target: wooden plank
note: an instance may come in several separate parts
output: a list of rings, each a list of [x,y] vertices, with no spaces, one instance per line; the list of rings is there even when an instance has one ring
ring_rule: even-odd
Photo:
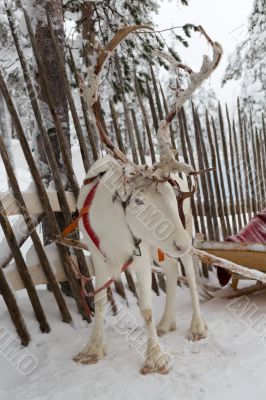
[[[43,213],[44,209],[40,200],[40,198],[37,192],[26,192],[22,193],[24,201],[28,210],[31,215],[38,215]],[[20,213],[19,207],[16,200],[15,196],[10,192],[0,192],[0,199],[4,206],[7,216],[19,215]],[[46,191],[50,203],[54,212],[58,212],[62,211],[58,201],[57,192],[53,191]],[[71,192],[65,192],[67,200],[70,210],[70,212],[74,212],[76,209],[76,202],[74,194]]]
[[[12,263],[9,268],[4,271],[6,279],[15,291],[21,290],[25,288],[22,280],[17,270],[15,263]],[[49,283],[44,272],[40,263],[27,267],[33,282],[35,286],[43,284],[47,284]],[[63,267],[59,257],[57,259],[51,262],[52,266],[55,277],[58,282],[63,282],[68,280],[66,276],[65,271]],[[86,256],[86,261],[91,275],[95,274],[94,273],[93,265],[91,260],[91,256]],[[71,267],[77,279],[78,277],[78,273],[73,264],[71,262]],[[71,258],[73,262],[77,265],[77,257],[72,254]]]

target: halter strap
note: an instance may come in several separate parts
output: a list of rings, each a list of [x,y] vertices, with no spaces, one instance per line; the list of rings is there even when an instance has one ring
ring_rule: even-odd
[[[184,229],[186,229],[186,225],[185,216],[183,208],[183,204],[184,200],[193,196],[197,189],[197,185],[195,183],[195,185],[191,191],[183,192],[180,187],[180,186],[176,180],[169,178],[168,181],[170,183],[172,187],[176,187],[177,188],[179,193],[178,194],[176,197],[178,205],[178,209],[180,218]]]

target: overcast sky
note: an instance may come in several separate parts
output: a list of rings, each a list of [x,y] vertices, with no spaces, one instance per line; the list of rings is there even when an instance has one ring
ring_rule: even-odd
[[[161,4],[161,8],[159,13],[156,17],[156,23],[160,29],[169,28],[169,27],[183,25],[187,23],[201,24],[209,35],[213,39],[221,43],[224,50],[224,54],[222,62],[215,73],[212,76],[210,84],[218,93],[222,100],[227,101],[235,94],[236,85],[228,85],[225,89],[221,91],[220,86],[220,82],[226,67],[228,57],[234,49],[237,43],[243,39],[246,35],[247,29],[247,19],[252,10],[254,0],[189,0],[189,7],[180,6],[178,0],[163,0]],[[193,35],[193,39],[189,41],[190,45],[188,49],[183,48],[179,45],[177,49],[183,60],[193,68],[199,67],[201,62],[202,56],[205,53],[211,54],[208,46],[204,40],[197,33]]]

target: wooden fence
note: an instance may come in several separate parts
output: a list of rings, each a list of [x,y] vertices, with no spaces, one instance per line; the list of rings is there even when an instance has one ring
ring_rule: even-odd
[[[73,260],[78,263],[81,273],[90,278],[90,263],[81,250],[73,248],[70,253],[67,248],[57,243],[58,261],[64,268],[64,277],[57,276],[36,228],[45,217],[50,224],[52,237],[61,234],[54,213],[59,210],[63,213],[66,226],[70,221],[79,192],[79,187],[67,149],[66,140],[47,83],[47,79],[37,44],[34,37],[29,17],[25,14],[26,22],[33,51],[41,78],[40,82],[48,100],[48,105],[56,128],[64,165],[72,193],[65,191],[51,143],[40,109],[27,63],[20,46],[18,36],[9,10],[8,15],[11,30],[37,125],[41,135],[57,193],[49,193],[44,186],[29,145],[19,116],[2,73],[0,71],[0,86],[15,128],[16,134],[36,188],[36,193],[29,194],[21,192],[16,175],[9,159],[4,142],[0,135],[0,152],[10,184],[11,192],[0,196],[0,223],[10,250],[0,268],[0,290],[23,345],[27,345],[30,339],[30,335],[11,287],[8,283],[8,269],[13,258],[21,281],[26,289],[36,317],[43,332],[49,332],[50,327],[37,292],[33,278],[21,252],[21,246],[30,237],[38,257],[41,271],[54,296],[63,321],[70,323],[72,318],[58,282],[66,278],[69,282],[78,308],[85,318],[90,320],[80,293],[80,285],[73,267]],[[226,237],[239,231],[256,212],[265,207],[266,157],[266,130],[263,115],[258,128],[254,123],[250,115],[243,115],[239,100],[237,122],[232,119],[227,108],[223,112],[220,104],[215,115],[210,115],[206,109],[205,115],[200,115],[192,103],[188,119],[186,108],[181,109],[175,124],[171,127],[171,138],[173,147],[178,149],[179,155],[196,169],[215,167],[215,171],[201,177],[198,191],[191,203],[193,212],[195,233],[202,232],[207,240],[223,241]],[[146,83],[146,94],[142,95],[135,80],[134,107],[128,102],[126,93],[122,93],[122,103],[123,115],[118,114],[118,106],[110,99],[102,115],[103,123],[110,135],[114,137],[118,147],[137,163],[154,163],[157,158],[156,132],[160,121],[171,108],[151,66],[151,78]],[[74,58],[70,49],[66,49],[68,62],[67,67],[60,54],[52,27],[49,20],[52,41],[64,84],[64,89],[68,102],[85,171],[100,154],[84,98],[80,96],[81,116],[76,105],[70,80],[79,83],[79,77]],[[19,235],[10,222],[9,215],[22,215],[27,228],[23,235]],[[160,289],[165,290],[164,279],[161,274],[153,275],[153,288],[158,295]],[[128,270],[126,277],[129,289],[136,295],[136,289],[131,275]],[[116,282],[115,287],[122,297],[127,298],[122,282]],[[112,291],[108,290],[108,298],[114,304]],[[122,80],[122,73],[116,60],[118,71]],[[93,290],[92,282],[87,290]],[[84,120],[84,126],[79,122]],[[22,287],[19,283],[17,289]]]
[[[253,215],[266,206],[265,192],[266,188],[266,132],[263,114],[258,128],[254,123],[251,116],[241,112],[240,101],[237,99],[237,121],[230,117],[227,104],[222,111],[222,105],[217,103],[217,113],[211,115],[206,109],[205,114],[200,116],[193,103],[182,109],[178,116],[178,121],[171,127],[171,136],[173,148],[178,148],[179,155],[196,170],[207,169],[211,167],[215,168],[214,172],[201,175],[199,182],[199,190],[192,202],[192,207],[195,233],[200,232],[209,240],[224,240],[229,236],[240,231]],[[129,109],[127,120],[131,119],[131,128],[127,130],[131,146],[128,150],[135,162],[144,164],[148,162],[157,160],[156,147],[156,132],[160,120],[168,113],[169,107],[166,102],[164,92],[160,86],[160,93],[155,78],[147,83],[147,98],[141,98],[136,87],[136,94],[140,107],[141,118],[136,119],[136,110]],[[111,126],[114,132],[120,149],[125,149],[120,144],[121,138],[126,132],[120,130],[115,105],[110,101]],[[191,106],[191,112],[187,111]]]

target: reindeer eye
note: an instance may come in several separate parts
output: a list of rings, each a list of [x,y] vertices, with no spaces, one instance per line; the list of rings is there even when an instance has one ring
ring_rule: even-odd
[[[138,205],[144,205],[144,203],[141,199],[137,198],[135,198],[135,203]]]

